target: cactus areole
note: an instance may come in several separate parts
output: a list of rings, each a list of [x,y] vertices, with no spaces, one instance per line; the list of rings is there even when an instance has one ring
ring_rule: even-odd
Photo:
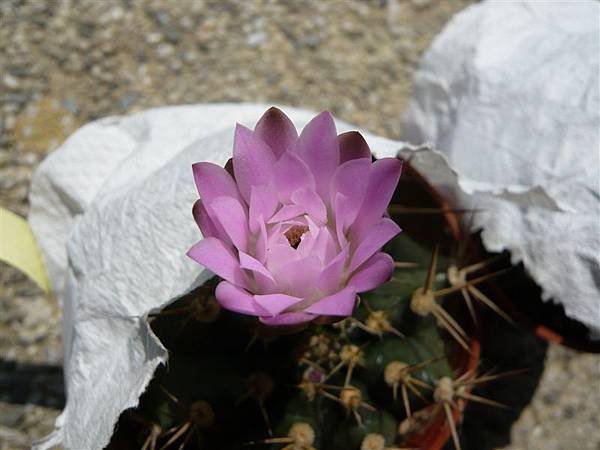
[[[359,293],[371,290],[389,280],[394,268],[392,257],[381,251],[381,247],[400,232],[399,226],[387,216],[386,211],[400,176],[402,162],[394,158],[386,158],[373,162],[368,145],[358,132],[338,134],[331,114],[325,111],[312,119],[299,135],[289,118],[277,108],[271,108],[261,117],[253,131],[238,124],[235,133],[231,171],[206,161],[193,164],[193,171],[200,198],[194,205],[193,214],[204,238],[189,250],[188,255],[223,279],[216,288],[216,298],[224,309],[258,317],[262,323],[271,326],[294,325],[309,322],[320,316],[346,317],[352,315]]]

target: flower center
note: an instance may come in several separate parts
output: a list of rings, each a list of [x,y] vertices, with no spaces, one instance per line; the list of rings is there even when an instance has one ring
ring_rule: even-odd
[[[302,225],[294,225],[285,232],[284,234],[292,248],[297,249],[301,241],[301,236],[309,229],[308,226]]]

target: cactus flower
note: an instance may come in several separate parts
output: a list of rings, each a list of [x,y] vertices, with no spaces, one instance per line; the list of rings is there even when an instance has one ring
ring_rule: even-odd
[[[369,146],[358,132],[349,132],[338,135],[331,114],[325,111],[313,118],[299,135],[290,119],[278,109],[272,107],[261,118],[253,131],[238,124],[235,131],[232,165],[229,170],[208,162],[194,163],[193,171],[200,198],[193,206],[193,215],[204,237],[187,252],[190,257],[222,278],[216,289],[216,298],[223,308],[240,313],[259,317],[261,322],[275,326],[300,324],[322,316],[348,317],[352,314],[358,293],[370,290],[390,279],[394,266],[392,258],[381,251],[382,246],[400,232],[400,228],[385,213],[400,176],[402,162],[391,157],[372,162]]]

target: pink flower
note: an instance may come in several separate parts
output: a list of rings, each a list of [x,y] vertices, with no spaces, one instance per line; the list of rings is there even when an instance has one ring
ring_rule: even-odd
[[[271,108],[261,118],[253,131],[241,125],[236,126],[232,162],[234,177],[222,167],[206,162],[193,164],[193,171],[200,198],[194,205],[193,214],[204,238],[189,250],[188,255],[223,279],[216,289],[216,297],[223,308],[244,314],[258,316],[263,323],[270,325],[289,325],[307,322],[319,316],[351,316],[358,293],[373,289],[390,278],[394,265],[391,257],[380,251],[382,246],[401,231],[385,213],[400,176],[401,161],[387,158],[372,162],[370,148],[358,132],[349,132],[337,135],[332,115],[325,111],[312,119],[299,136],[290,119],[279,109]]]

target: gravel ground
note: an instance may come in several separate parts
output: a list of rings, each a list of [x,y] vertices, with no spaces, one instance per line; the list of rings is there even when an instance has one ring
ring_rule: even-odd
[[[23,215],[28,211],[27,194],[31,174],[41,159],[81,124],[102,116],[126,113],[157,105],[223,101],[267,101],[330,111],[341,118],[392,138],[400,137],[400,117],[411,91],[411,81],[419,56],[452,15],[469,4],[470,0],[289,1],[143,1],[129,0],[31,1],[1,0],[0,11],[0,205]],[[48,432],[64,400],[61,369],[60,311],[55,302],[41,294],[27,279],[5,266],[0,266],[0,450],[28,448],[28,443]],[[477,413],[466,416],[464,444],[471,449],[600,450],[599,357],[544,344],[521,333],[520,342],[529,342],[535,373],[527,386],[527,403],[514,410],[510,420],[503,422]],[[507,381],[505,391],[515,387]]]

